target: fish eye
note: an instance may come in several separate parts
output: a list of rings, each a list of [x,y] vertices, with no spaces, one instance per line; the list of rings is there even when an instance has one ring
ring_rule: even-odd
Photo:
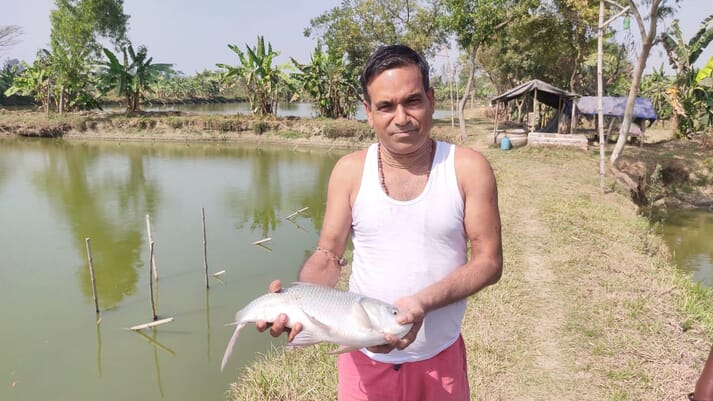
[[[396,316],[398,313],[398,309],[393,308],[391,312],[393,316]]]

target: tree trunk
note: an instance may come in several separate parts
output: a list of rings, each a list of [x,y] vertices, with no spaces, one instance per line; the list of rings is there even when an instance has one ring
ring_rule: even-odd
[[[60,115],[64,114],[63,113],[64,107],[64,87],[63,84],[60,88],[60,93],[58,109]]]
[[[632,82],[628,96],[622,123],[620,129],[619,137],[610,157],[610,163],[613,165],[620,157],[627,140],[630,127],[632,121],[634,105],[638,92],[641,80],[650,51],[654,43],[656,37],[658,17],[658,10],[660,3],[664,0],[654,0],[651,5],[651,9],[649,15],[649,30],[647,34],[641,17],[637,10],[633,0],[629,0],[642,37],[642,48],[637,60],[636,66],[633,73]]]
[[[469,55],[468,64],[469,71],[467,80],[463,95],[458,104],[458,112],[459,122],[461,134],[461,141],[464,142],[467,138],[466,128],[465,124],[464,111],[467,100],[471,93],[473,82],[473,78],[475,71],[475,59],[477,51],[479,46],[476,43],[473,47]]]

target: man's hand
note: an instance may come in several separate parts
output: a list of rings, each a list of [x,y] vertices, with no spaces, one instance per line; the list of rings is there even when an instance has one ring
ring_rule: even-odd
[[[401,338],[396,337],[390,334],[385,335],[387,344],[366,348],[373,353],[389,353],[394,349],[403,350],[414,341],[422,325],[425,314],[424,308],[420,302],[416,297],[409,296],[398,299],[394,304],[399,310],[399,314],[397,318],[398,323],[403,324],[413,323],[409,332]]]
[[[286,327],[290,318],[285,314],[280,314],[274,322],[258,321],[256,323],[256,327],[259,332],[263,332],[269,329],[270,333],[273,337],[279,337],[284,332],[288,332],[288,342],[292,342],[300,331],[303,329],[302,324],[298,322],[291,328]],[[270,283],[269,288],[269,292],[275,293],[280,292],[282,288],[280,280],[275,280]]]

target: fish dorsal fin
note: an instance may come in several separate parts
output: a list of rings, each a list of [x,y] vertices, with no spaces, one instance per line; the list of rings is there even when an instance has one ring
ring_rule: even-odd
[[[355,303],[352,307],[351,316],[353,320],[359,328],[366,330],[372,330],[372,324],[368,314],[365,308],[362,304],[366,298],[360,297]]]

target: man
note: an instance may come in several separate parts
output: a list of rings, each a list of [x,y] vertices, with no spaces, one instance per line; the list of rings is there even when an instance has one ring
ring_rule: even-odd
[[[694,393],[690,393],[688,397],[690,401],[713,401],[713,346],[710,351],[701,373],[695,385]]]
[[[502,251],[496,183],[491,167],[484,157],[472,149],[435,141],[429,135],[433,124],[434,94],[429,82],[428,65],[422,56],[403,45],[379,47],[370,57],[360,78],[368,121],[379,141],[365,149],[342,157],[334,167],[329,183],[325,217],[317,248],[301,269],[299,280],[333,286],[337,284],[343,262],[342,256],[351,232],[354,249],[349,288],[353,291],[392,303],[399,308],[399,322],[414,324],[404,338],[385,338],[385,345],[339,355],[338,361],[339,400],[470,400],[465,349],[460,332],[467,297],[498,281],[502,270]],[[272,336],[279,336],[285,328],[288,317],[281,315],[270,327]],[[302,327],[296,323],[287,338],[293,339]],[[279,291],[280,282],[272,282],[270,291]],[[265,322],[259,322],[258,331],[269,328]],[[466,257],[469,242],[471,258]]]

